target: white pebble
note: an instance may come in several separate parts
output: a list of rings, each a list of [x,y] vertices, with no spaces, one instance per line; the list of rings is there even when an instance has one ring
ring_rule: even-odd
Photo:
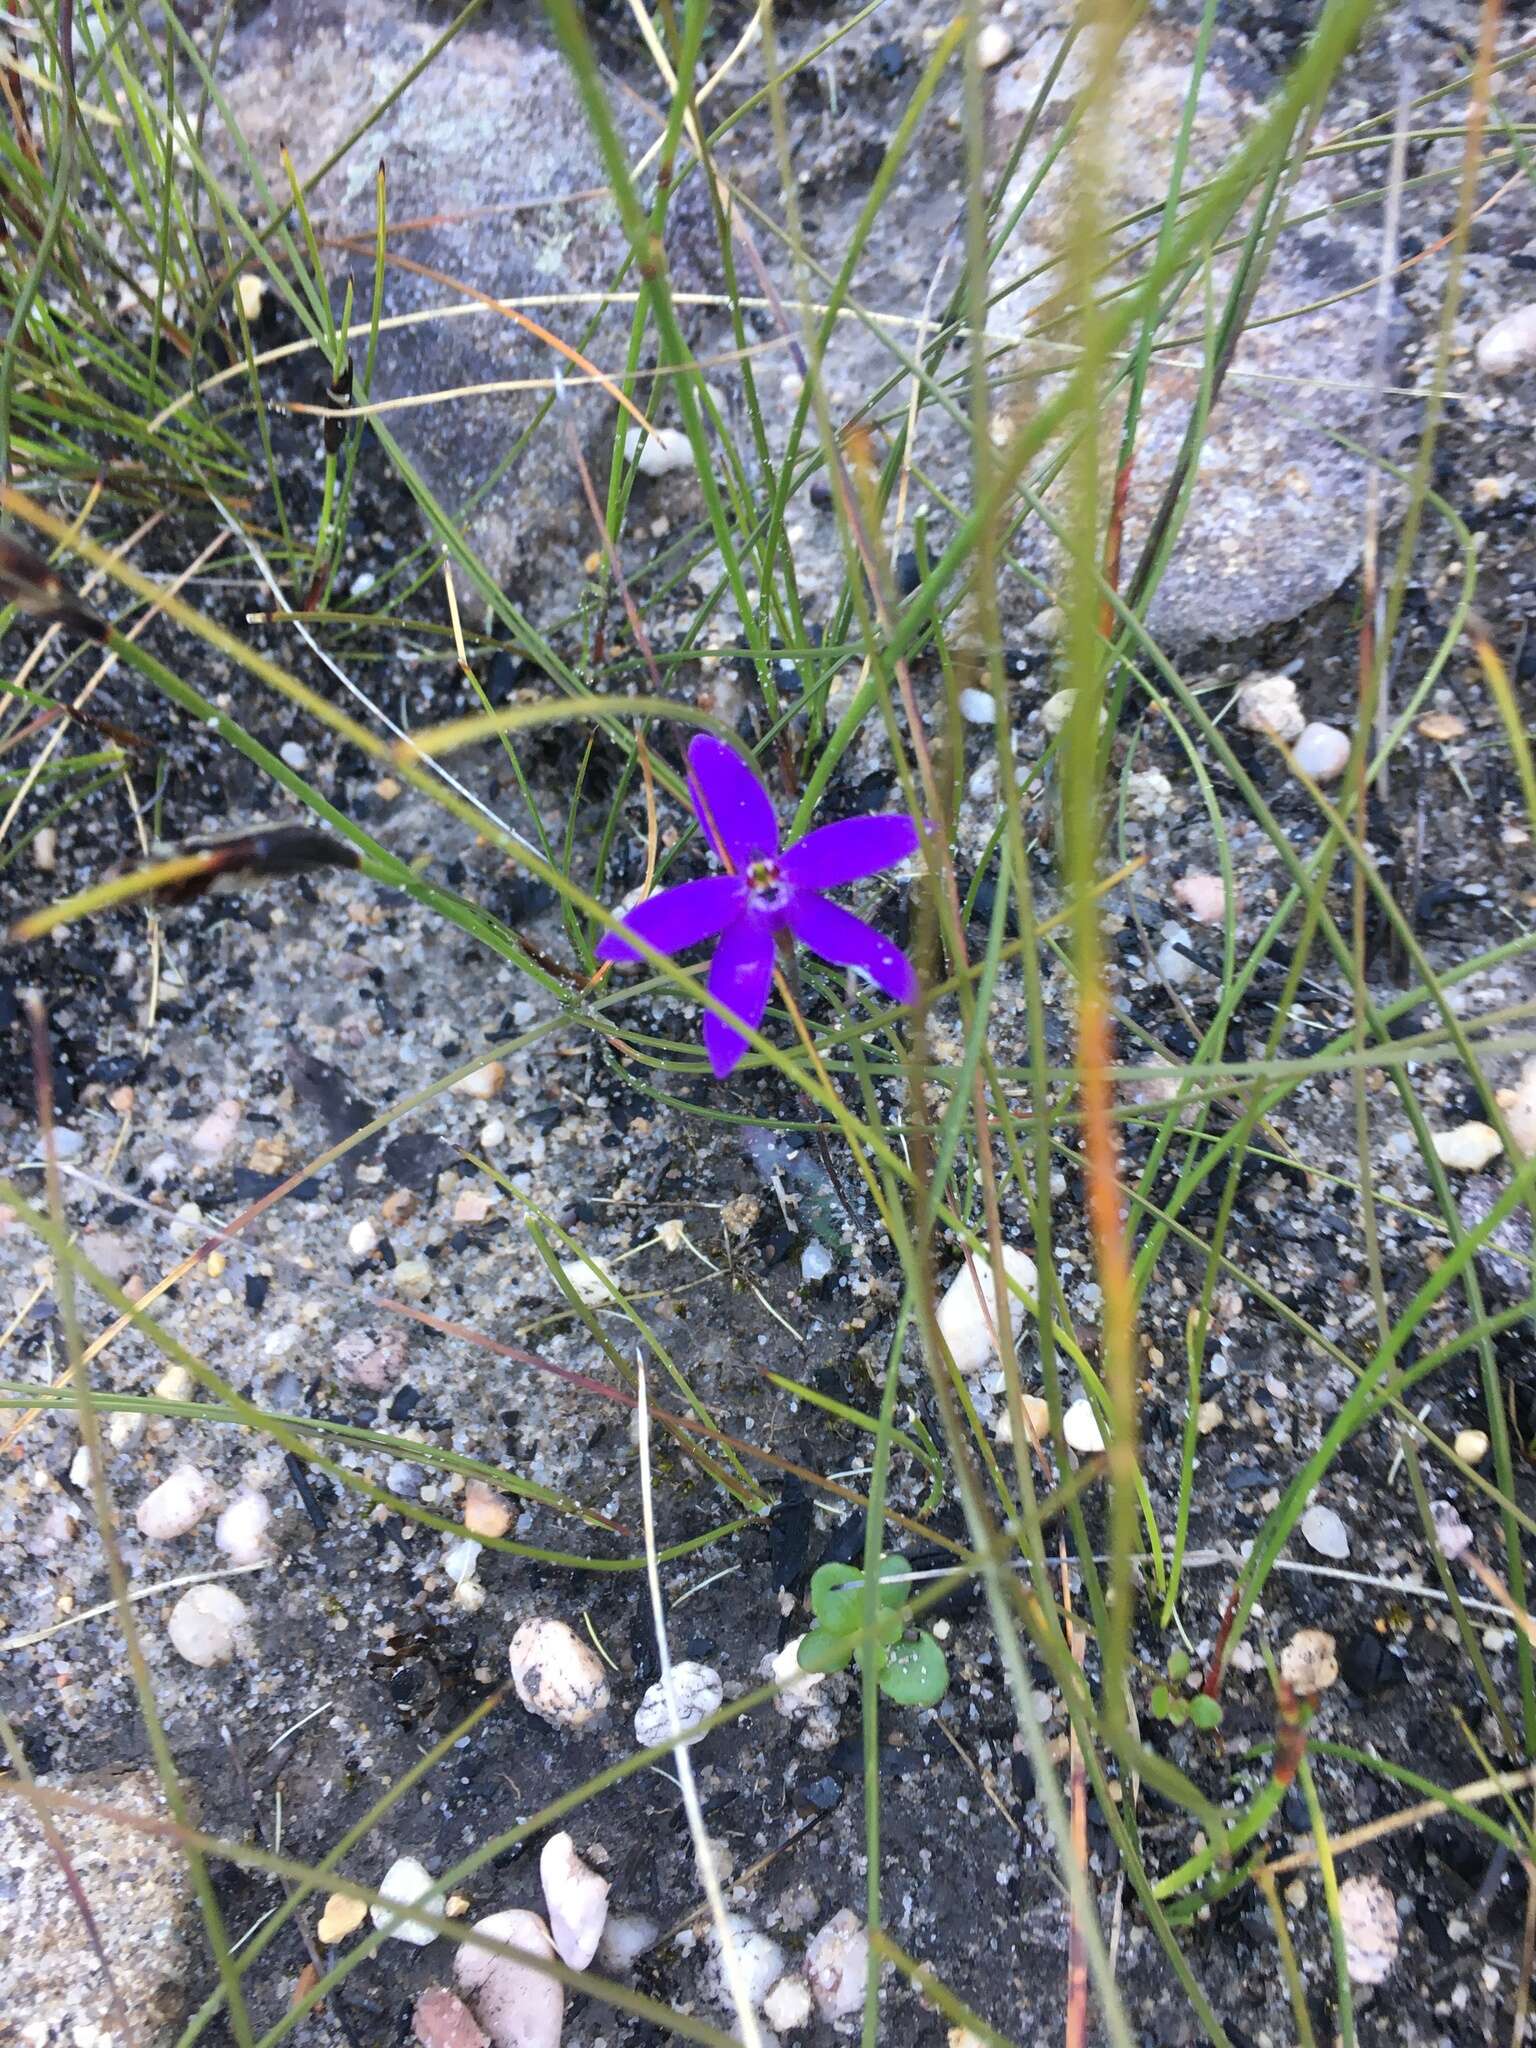
[[[754,1927],[745,1915],[732,1913],[726,1916],[727,1928],[738,1966],[740,1982],[746,1997],[754,2009],[761,2008],[771,1988],[783,1974],[785,1966],[784,1953],[777,1943]],[[727,1972],[720,1930],[711,1926],[708,1937],[711,1960],[708,1978],[709,1989],[716,2002],[729,2009],[734,2003],[731,1975]]]
[[[442,1562],[444,1571],[455,1586],[462,1586],[474,1576],[481,1553],[481,1545],[471,1537],[466,1537],[450,1545],[444,1554]]]
[[[1349,1534],[1340,1516],[1331,1508],[1321,1504],[1314,1504],[1307,1509],[1301,1519],[1300,1527],[1303,1538],[1315,1552],[1332,1560],[1341,1561],[1348,1557],[1350,1550]]]
[[[1079,1397],[1064,1411],[1062,1424],[1063,1434],[1069,1448],[1081,1456],[1098,1454],[1107,1447],[1092,1403],[1085,1397]]]
[[[1335,1684],[1339,1676],[1335,1637],[1326,1631],[1314,1628],[1298,1630],[1283,1648],[1280,1659],[1281,1677],[1300,1695],[1315,1697]]]
[[[478,2018],[497,2048],[558,2048],[564,2014],[564,1987],[558,1980],[525,1965],[461,1943],[455,1951],[454,1975],[460,1990],[469,1994]],[[547,1926],[536,1914],[518,1909],[490,1915],[475,1923],[475,1932],[542,1959],[553,1960],[555,1953]]]
[[[962,717],[966,722],[980,726],[989,726],[995,723],[996,704],[992,694],[985,689],[970,687],[959,691],[958,705]]]
[[[565,1622],[550,1618],[532,1618],[520,1624],[509,1645],[509,1661],[515,1688],[524,1708],[554,1725],[581,1728],[607,1709],[610,1693],[602,1664],[596,1654]]]
[[[1472,1530],[1461,1516],[1453,1502],[1442,1500],[1432,1504],[1432,1518],[1438,1543],[1447,1561],[1456,1562],[1471,1548],[1474,1538]]]
[[[383,1898],[399,1905],[426,1905],[436,1882],[418,1859],[402,1856],[392,1863],[377,1886]],[[420,1947],[427,1946],[436,1938],[432,1930],[402,1919],[378,1903],[369,1908],[371,1920],[387,1937]],[[441,1915],[441,1901],[431,1900],[429,1909]]]
[[[88,1446],[82,1442],[76,1449],[69,1470],[69,1478],[72,1484],[83,1492],[88,1491],[92,1483],[92,1456]]]
[[[1157,971],[1170,987],[1179,987],[1193,979],[1199,970],[1195,961],[1189,957],[1190,936],[1183,927],[1171,922],[1163,926],[1160,933],[1160,943],[1154,962]]]
[[[1454,1172],[1477,1173],[1499,1155],[1503,1148],[1499,1135],[1490,1125],[1480,1121],[1468,1121],[1447,1131],[1433,1134],[1433,1148],[1440,1162]]]
[[[977,34],[975,43],[977,62],[981,69],[989,71],[997,68],[1007,60],[1014,50],[1014,40],[1011,30],[1002,21],[992,21],[985,24]]]
[[[1350,757],[1351,743],[1349,735],[1338,728],[1319,720],[1307,723],[1295,743],[1292,754],[1292,767],[1319,782],[1333,781],[1341,775]]]
[[[1490,1440],[1487,1433],[1478,1429],[1466,1429],[1459,1432],[1453,1441],[1453,1451],[1466,1464],[1476,1466],[1488,1455]]]
[[[138,1506],[136,1520],[140,1534],[151,1540],[164,1541],[174,1539],[189,1532],[221,1501],[221,1491],[213,1480],[189,1462],[175,1467],[169,1476],[149,1493]]]
[[[215,1528],[215,1543],[235,1564],[252,1564],[271,1554],[273,1547],[269,1532],[272,1516],[271,1506],[263,1494],[253,1490],[240,1493],[222,1510]]]
[[[798,1658],[799,1647],[805,1639],[803,1634],[790,1639],[777,1654],[765,1659],[767,1673],[781,1688],[774,1701],[776,1711],[785,1718],[798,1718],[814,1710],[819,1704],[819,1693],[827,1674],[802,1670]]]
[[[505,1066],[500,1060],[489,1060],[451,1085],[453,1093],[473,1100],[490,1101],[499,1094],[505,1079]]]
[[[802,1252],[800,1263],[802,1278],[809,1283],[818,1282],[831,1273],[835,1264],[834,1256],[827,1247],[814,1240],[807,1244]]]
[[[1363,1875],[1348,1878],[1339,1886],[1338,1901],[1339,1923],[1344,1936],[1347,1972],[1351,1982],[1362,1985],[1380,1986],[1390,1973],[1397,1956],[1400,1936],[1395,1896],[1378,1876]]]
[[[581,1303],[588,1306],[612,1302],[608,1284],[611,1276],[607,1263],[590,1255],[585,1259],[576,1259],[562,1264],[561,1272]]]
[[[1294,680],[1288,676],[1276,674],[1255,674],[1239,685],[1236,694],[1238,724],[1245,729],[1287,742],[1299,739],[1305,724]]]
[[[1527,1062],[1517,1087],[1498,1091],[1496,1099],[1506,1119],[1512,1144],[1516,1152],[1526,1157],[1536,1154],[1536,1060]]]
[[[810,1987],[800,1975],[787,1975],[772,1986],[763,2002],[763,2013],[770,2025],[780,2034],[797,2031],[807,2025],[812,2015],[812,2000]]]
[[[974,1265],[963,1264],[944,1293],[937,1312],[938,1329],[960,1373],[974,1376],[999,1354],[997,1340],[1001,1332],[990,1259],[984,1249],[974,1254]],[[1032,1258],[1014,1246],[1002,1246],[1004,1273],[1031,1295],[1037,1294],[1038,1274]],[[1009,1330],[1016,1341],[1027,1314],[1026,1306],[1009,1290],[1007,1300]]]
[[[1124,788],[1127,816],[1145,822],[1165,817],[1173,796],[1173,785],[1167,776],[1158,769],[1133,772],[1125,781]]]
[[[379,1233],[371,1218],[364,1217],[352,1226],[348,1235],[348,1250],[354,1258],[368,1257],[379,1245]]]
[[[1172,894],[1196,922],[1218,925],[1224,920],[1226,902],[1225,887],[1220,875],[1207,873],[1188,873],[1173,884]]]
[[[634,459],[638,447],[638,466],[640,473],[649,477],[657,477],[694,468],[693,449],[686,431],[674,428],[652,428],[641,443],[641,429],[632,426],[625,437],[625,459]]]
[[[600,1968],[610,1976],[626,1976],[639,1957],[653,1947],[660,1938],[661,1930],[657,1922],[643,1915],[633,1914],[608,1917],[600,1942],[596,1958]]]
[[[190,1139],[191,1148],[204,1160],[210,1163],[216,1162],[226,1154],[237,1137],[244,1113],[243,1104],[234,1098],[222,1101],[201,1120]]]
[[[228,1587],[218,1583],[204,1583],[187,1590],[172,1608],[166,1628],[172,1646],[189,1664],[206,1669],[230,1662],[237,1653],[246,1654],[251,1647],[248,1627],[249,1611],[243,1601]]]
[[[673,1691],[677,1709],[677,1726],[686,1734],[722,1706],[723,1686],[719,1673],[703,1664],[686,1660],[672,1666]],[[636,1742],[642,1747],[651,1747],[668,1741],[673,1731],[665,1686],[659,1681],[648,1689],[635,1716],[634,1731]]]
[[[847,1908],[840,1910],[815,1937],[806,1951],[806,1975],[822,2019],[834,2023],[862,2011],[869,1971],[869,1946],[867,1930]]]
[[[268,288],[265,279],[252,273],[243,273],[236,281],[236,290],[241,312],[247,322],[253,322],[260,316]]]
[[[302,771],[307,765],[308,759],[307,750],[301,743],[289,740],[283,743],[279,750],[280,759],[293,770]]]
[[[48,824],[40,828],[34,836],[31,849],[33,865],[40,873],[51,873],[56,870],[58,839],[56,828]]]
[[[1514,375],[1536,364],[1536,304],[1528,304],[1505,315],[1483,334],[1476,347],[1476,365],[1484,375],[1498,377]]]
[[[561,1959],[573,1969],[586,1970],[597,1951],[607,1918],[610,1883],[578,1856],[571,1835],[563,1831],[548,1838],[540,1855],[540,1876],[552,1940]]]

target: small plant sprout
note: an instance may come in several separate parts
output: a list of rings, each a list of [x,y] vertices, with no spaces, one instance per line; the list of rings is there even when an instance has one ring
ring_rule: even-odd
[[[1181,1690],[1191,1670],[1191,1660],[1187,1652],[1177,1648],[1169,1657],[1166,1680],[1153,1686],[1149,1703],[1152,1716],[1174,1727],[1180,1727],[1187,1721],[1203,1731],[1213,1731],[1221,1722],[1223,1711],[1219,1701],[1201,1691],[1189,1697]]]
[[[857,968],[898,1004],[916,1000],[918,976],[898,946],[826,896],[826,891],[858,881],[898,864],[917,850],[920,833],[904,814],[868,814],[823,825],[783,848],[771,796],[748,764],[730,745],[703,733],[689,747],[688,788],[701,828],[727,873],[686,882],[653,895],[624,914],[624,930],[604,934],[595,951],[600,962],[640,959],[635,939],[664,954],[678,953],[712,939],[718,940],[707,987],[750,1030],[759,1027],[765,1011],[780,934],[787,934],[833,965]],[[747,1051],[747,1039],[712,1012],[704,1018],[703,1038],[716,1077],[727,1076]]]
[[[909,1627],[909,1566],[900,1554],[888,1554],[879,1561],[874,1644],[879,1689],[895,1705],[932,1707],[944,1695],[948,1682],[947,1664],[942,1650],[930,1632]],[[826,1563],[813,1573],[809,1596],[815,1625],[800,1643],[799,1662],[803,1671],[828,1672],[844,1669],[857,1655],[862,1668],[866,1647],[859,1642],[864,1623],[865,1577],[857,1567],[843,1563]]]

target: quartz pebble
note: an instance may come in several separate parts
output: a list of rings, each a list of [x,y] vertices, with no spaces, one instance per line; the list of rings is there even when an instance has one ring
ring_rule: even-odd
[[[995,722],[996,705],[992,694],[985,689],[969,687],[959,691],[958,704],[962,719],[969,723],[980,726],[991,725]]]
[[[987,71],[996,69],[1012,55],[1015,46],[1012,32],[1006,24],[1000,21],[990,21],[981,27],[975,39],[976,60],[981,69]]]
[[[136,1523],[141,1534],[149,1540],[168,1541],[189,1533],[222,1499],[220,1488],[210,1477],[189,1463],[181,1463],[141,1501],[136,1512]]]
[[[1163,926],[1160,933],[1160,943],[1154,962],[1157,972],[1170,987],[1179,987],[1190,981],[1198,972],[1197,963],[1190,957],[1191,937],[1180,925],[1170,922]]]
[[[435,1881],[422,1863],[414,1857],[402,1857],[393,1862],[380,1881],[378,1888],[382,1898],[398,1905],[424,1904],[435,1913],[441,1913],[441,1902],[430,1898]],[[373,1923],[387,1937],[422,1947],[429,1945],[436,1937],[431,1929],[403,1920],[381,1904],[375,1904],[368,1909]]]
[[[352,1226],[348,1235],[348,1250],[354,1258],[365,1258],[378,1248],[379,1233],[371,1218],[364,1217]]]
[[[459,1990],[469,1995],[479,2021],[496,2048],[558,2048],[564,2015],[564,1987],[558,1980],[518,1962],[463,1943],[456,1949],[454,1973]],[[475,1933],[545,1960],[554,1960],[555,1952],[548,1928],[538,1915],[520,1908],[491,1915],[475,1923]]]
[[[977,1374],[999,1353],[996,1340],[1000,1329],[991,1263],[985,1252],[978,1252],[973,1263],[964,1264],[951,1281],[938,1307],[937,1326],[958,1370],[966,1376]],[[1033,1296],[1038,1288],[1038,1272],[1032,1259],[1020,1249],[1006,1245],[1001,1249],[1005,1274]],[[1008,1325],[1016,1341],[1027,1314],[1025,1306],[1010,1290],[1008,1294]]]
[[[1498,1091],[1496,1100],[1504,1115],[1514,1150],[1527,1158],[1536,1153],[1536,1059],[1526,1063],[1519,1083],[1513,1088]]]
[[[784,1974],[785,1960],[783,1950],[770,1937],[758,1930],[744,1914],[726,1914],[726,1930],[734,1953],[736,1972],[728,1971],[721,1931],[712,1925],[707,1936],[710,1959],[707,1982],[715,2002],[728,2009],[734,2005],[733,1975],[753,2009],[760,2009],[772,1986]]]
[[[502,1537],[511,1525],[513,1518],[511,1509],[503,1496],[478,1479],[471,1479],[466,1486],[463,1515],[464,1526],[473,1536],[493,1539]]]
[[[222,1101],[199,1122],[190,1139],[191,1148],[204,1162],[213,1163],[223,1158],[235,1142],[244,1114],[243,1103],[231,1098]]]
[[[676,1702],[678,1727],[684,1734],[696,1727],[723,1704],[723,1686],[719,1673],[702,1663],[684,1660],[672,1666],[673,1693]],[[673,1728],[665,1687],[660,1681],[648,1689],[634,1718],[635,1741],[642,1747],[650,1747],[669,1741]]]
[[[1048,1403],[1039,1397],[1022,1393],[1020,1399],[1029,1439],[1032,1443],[1043,1444],[1050,1439],[1050,1413]],[[1011,1444],[1013,1440],[1012,1416],[1004,1404],[994,1425],[994,1435],[1000,1444]]]
[[[827,1674],[802,1670],[798,1660],[799,1647],[806,1638],[803,1634],[791,1638],[777,1654],[766,1660],[769,1675],[781,1688],[774,1701],[776,1711],[785,1718],[799,1718],[812,1711],[819,1703],[819,1694]]]
[[[580,1729],[607,1709],[610,1689],[598,1655],[566,1624],[554,1618],[538,1617],[522,1622],[509,1645],[509,1661],[515,1688],[524,1708],[553,1725]]]
[[[846,1907],[835,1914],[811,1942],[806,1952],[806,1977],[823,2020],[833,2023],[862,2011],[869,1971],[869,1946],[867,1930]]]
[[[540,1875],[552,1941],[561,1959],[573,1969],[585,1970],[596,1954],[606,1921],[610,1884],[577,1854],[571,1835],[563,1831],[548,1838],[540,1854]]]
[[[1433,1148],[1440,1162],[1453,1171],[1465,1173],[1478,1173],[1502,1152],[1502,1142],[1497,1132],[1486,1123],[1474,1120],[1466,1122],[1447,1131],[1434,1133]]]
[[[771,1987],[763,2001],[763,2013],[770,2025],[780,2034],[797,2031],[807,2025],[812,2015],[812,1997],[810,1989],[804,1978],[798,1975],[786,1975]]]
[[[316,1930],[318,1940],[325,1945],[333,1945],[357,1930],[368,1916],[368,1909],[364,1901],[338,1893],[329,1895]]]
[[[273,1547],[269,1532],[272,1516],[270,1504],[262,1493],[253,1490],[240,1493],[222,1510],[215,1528],[215,1544],[236,1564],[255,1563],[271,1554]]]
[[[1381,1879],[1368,1874],[1348,1878],[1339,1886],[1338,1901],[1339,1922],[1344,1938],[1347,1972],[1352,1983],[1377,1987],[1386,1980],[1397,1957],[1400,1935],[1395,1896]]]
[[[1485,376],[1500,377],[1515,375],[1536,365],[1536,302],[1518,308],[1503,316],[1481,336],[1476,347],[1476,366]]]
[[[1063,1434],[1070,1449],[1079,1455],[1094,1455],[1105,1450],[1105,1442],[1097,1416],[1090,1401],[1085,1397],[1080,1397],[1068,1406],[1063,1415]]]
[[[505,1077],[505,1065],[497,1060],[490,1060],[452,1084],[452,1092],[473,1100],[484,1101],[492,1100],[500,1093]]]
[[[625,447],[626,459],[634,460],[638,449],[638,470],[646,477],[656,477],[692,469],[694,465],[693,447],[686,432],[676,428],[653,428],[642,438],[639,427],[631,427],[626,434]]]
[[[1456,1563],[1471,1547],[1474,1539],[1472,1530],[1461,1516],[1454,1503],[1442,1500],[1432,1504],[1432,1518],[1438,1543],[1447,1561]]]
[[[653,1947],[660,1938],[661,1929],[657,1922],[643,1915],[633,1914],[608,1917],[597,1951],[597,1964],[607,1975],[620,1976],[627,1975],[639,1957]]]
[[[182,1595],[170,1612],[166,1629],[173,1648],[188,1663],[207,1670],[229,1662],[238,1654],[244,1654],[251,1648],[248,1628],[249,1612],[244,1602],[226,1586],[213,1581],[195,1586]]]
[[[562,1264],[561,1273],[582,1304],[592,1306],[611,1301],[609,1289],[610,1273],[605,1262],[589,1255],[585,1260],[579,1258]]]
[[[40,873],[54,873],[57,863],[58,834],[55,827],[46,824],[38,830],[32,839],[31,852],[33,865]]]
[[[1280,1661],[1281,1677],[1300,1695],[1315,1697],[1335,1684],[1340,1676],[1335,1638],[1323,1629],[1307,1628],[1296,1632],[1282,1650]]]
[[[466,2005],[452,1992],[441,1986],[432,1986],[424,1990],[417,1999],[412,2016],[412,2031],[421,2048],[489,2048],[489,2038]]]
[[[1318,782],[1333,781],[1341,775],[1350,757],[1351,742],[1348,734],[1326,722],[1312,721],[1305,726],[1296,741],[1292,753],[1292,764],[1295,769]]]
[[[1453,1443],[1453,1451],[1466,1464],[1476,1466],[1487,1456],[1490,1446],[1490,1439],[1486,1432],[1479,1429],[1468,1429],[1458,1432]]]
[[[1315,1552],[1332,1560],[1341,1561],[1348,1557],[1350,1549],[1349,1533],[1340,1516],[1330,1507],[1315,1503],[1306,1510],[1301,1519],[1300,1527],[1303,1538]]]
[[[375,1393],[391,1392],[404,1372],[410,1342],[403,1328],[390,1326],[381,1336],[366,1328],[350,1331],[338,1340],[333,1355],[337,1376],[345,1383]]]
[[[1236,695],[1238,724],[1245,729],[1287,742],[1299,739],[1305,724],[1293,678],[1277,674],[1255,674],[1239,685]]]
[[[1217,925],[1222,922],[1225,914],[1225,887],[1219,874],[1188,873],[1173,884],[1172,894],[1196,922]]]

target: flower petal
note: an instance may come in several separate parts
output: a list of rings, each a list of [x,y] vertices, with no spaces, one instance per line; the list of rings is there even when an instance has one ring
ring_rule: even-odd
[[[632,933],[660,953],[674,954],[720,934],[744,911],[747,886],[735,876],[709,876],[661,891],[624,913],[622,932],[605,933],[596,945],[596,957],[601,961],[633,960],[642,956],[626,934]]]
[[[833,964],[852,967],[864,972],[897,1003],[910,1003],[916,999],[919,986],[917,974],[898,946],[846,909],[809,891],[800,891],[792,905],[787,919],[796,937],[812,951]]]
[[[770,927],[760,919],[745,916],[726,930],[714,955],[708,979],[709,992],[727,1005],[747,1026],[756,1029],[762,1021],[772,977],[774,942]],[[739,1061],[747,1049],[746,1039],[717,1015],[706,1012],[703,1023],[703,1038],[715,1075],[723,1079]]]
[[[689,745],[689,793],[699,820],[717,854],[738,873],[754,860],[776,854],[779,844],[778,826],[771,799],[750,765],[734,748],[708,734],[698,734]]]
[[[809,889],[824,890],[851,883],[899,863],[915,852],[920,842],[917,826],[905,814],[869,814],[831,823],[812,830],[787,849],[782,858],[782,869],[790,881]]]

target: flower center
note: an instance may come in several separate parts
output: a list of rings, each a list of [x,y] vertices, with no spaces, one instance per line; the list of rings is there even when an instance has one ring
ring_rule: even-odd
[[[744,875],[755,908],[770,912],[782,909],[789,899],[789,886],[783,877],[779,862],[775,859],[766,857],[749,862]]]

